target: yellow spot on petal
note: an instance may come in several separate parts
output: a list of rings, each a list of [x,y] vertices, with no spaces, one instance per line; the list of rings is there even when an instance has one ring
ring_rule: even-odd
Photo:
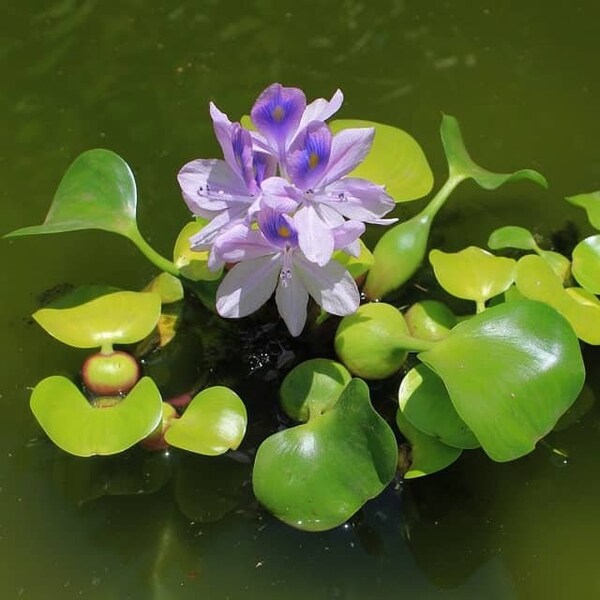
[[[308,163],[310,168],[313,169],[317,167],[319,163],[319,156],[314,152],[312,152],[309,157],[309,159]]]
[[[285,112],[282,106],[278,105],[272,111],[272,115],[273,119],[277,122],[281,122],[285,116]]]
[[[279,227],[278,227],[277,231],[280,236],[284,238],[289,238],[291,234],[291,231],[285,226],[281,226]]]

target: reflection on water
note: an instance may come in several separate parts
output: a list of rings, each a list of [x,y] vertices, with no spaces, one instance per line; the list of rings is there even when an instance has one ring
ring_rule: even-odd
[[[513,464],[493,464],[478,452],[470,452],[444,474],[395,486],[365,507],[345,528],[313,535],[290,529],[263,512],[251,494],[249,462],[262,434],[281,425],[273,410],[279,370],[329,347],[324,339],[310,338],[300,346],[281,334],[252,325],[215,324],[204,312],[194,332],[166,358],[146,366],[175,395],[195,382],[234,384],[248,402],[254,431],[236,456],[209,460],[180,453],[149,455],[135,449],[124,458],[84,460],[64,456],[42,437],[27,408],[31,386],[50,373],[73,375],[82,359],[79,350],[60,348],[28,320],[43,292],[58,285],[96,283],[140,289],[154,272],[127,242],[97,231],[0,243],[2,307],[0,477],[0,589],[2,597],[45,598],[310,598],[589,598],[600,594],[600,580],[595,563],[599,535],[597,466],[600,442],[600,414],[597,404],[575,424],[551,435],[546,446]],[[327,96],[340,86],[347,97],[342,117],[362,117],[404,127],[420,140],[440,181],[445,169],[437,131],[441,110],[459,116],[471,149],[483,164],[500,170],[525,165],[541,170],[551,182],[550,192],[516,184],[489,195],[465,184],[440,215],[432,239],[449,251],[467,244],[483,244],[492,229],[502,224],[522,225],[546,236],[570,218],[584,232],[583,218],[561,201],[562,196],[600,187],[597,51],[598,3],[576,0],[568,8],[539,1],[499,3],[329,0],[229,3],[212,0],[154,3],[132,0],[116,4],[84,0],[37,1],[0,7],[0,68],[4,83],[0,96],[0,210],[4,232],[42,220],[61,174],[77,154],[91,147],[108,147],[126,157],[139,183],[140,227],[155,247],[167,256],[178,231],[188,217],[174,178],[178,168],[193,157],[218,155],[206,108],[212,98],[234,118],[274,79],[305,88],[310,97]],[[389,386],[373,386],[375,400],[385,411],[391,409]],[[592,389],[599,389],[596,351],[587,356]],[[420,209],[420,202],[397,209],[403,217]]]

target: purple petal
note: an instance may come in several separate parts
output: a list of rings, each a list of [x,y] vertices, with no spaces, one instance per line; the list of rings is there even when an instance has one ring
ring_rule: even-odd
[[[267,208],[257,213],[257,220],[260,232],[271,246],[276,248],[283,249],[290,247],[296,247],[298,244],[298,233],[293,220],[289,215]]]
[[[385,224],[395,222],[396,219],[386,220],[380,219],[395,207],[394,201],[385,191],[384,187],[360,178],[343,178],[333,183],[319,193],[315,195],[315,200],[321,202],[348,218],[370,223]]]
[[[209,102],[209,111],[213,122],[213,126],[215,133],[223,152],[225,159],[232,168],[235,163],[232,152],[231,143],[231,122],[226,114],[219,110],[213,102]]]
[[[309,205],[301,208],[294,217],[298,232],[298,245],[308,260],[322,266],[328,263],[331,259],[334,249],[334,238],[330,229],[320,218],[313,206]]]
[[[322,267],[310,262],[296,252],[294,256],[295,271],[300,275],[302,282],[316,302],[328,313],[341,316],[351,314],[357,310],[360,302],[359,292],[354,280],[342,265],[334,260]]]
[[[254,312],[264,304],[272,294],[277,284],[281,267],[281,255],[273,255],[243,262],[236,265],[228,272],[218,288],[216,305],[217,311],[222,317],[237,318],[246,316]]]
[[[253,259],[278,253],[279,249],[274,247],[266,241],[259,231],[249,228],[247,225],[239,223],[229,228],[220,235],[214,242],[213,249],[216,256],[226,262],[234,263]]]
[[[331,154],[327,171],[322,184],[324,186],[339,179],[350,172],[363,161],[370,150],[373,142],[375,132],[374,128],[356,128],[343,130],[333,137],[331,149]]]
[[[260,187],[263,181],[274,176],[277,171],[277,161],[273,156],[264,152],[258,152],[254,151],[252,162],[254,179],[257,185]]]
[[[257,99],[251,111],[251,118],[256,128],[278,152],[280,156],[285,149],[286,143],[296,132],[306,105],[306,99],[304,93],[298,88],[284,87],[277,82],[264,90]]]
[[[299,133],[289,149],[286,160],[288,174],[296,186],[305,192],[315,187],[328,169],[328,163],[330,159],[332,140],[332,135],[327,125],[321,122],[314,121]]]
[[[360,256],[361,251],[360,240],[357,239],[346,247],[341,248],[342,251],[356,258]],[[213,270],[217,270],[210,267],[210,261],[208,266]]]
[[[241,223],[245,215],[245,210],[244,206],[240,206],[230,209],[226,209],[215,214],[210,222],[206,225],[196,234],[190,238],[190,244],[192,249],[197,250],[201,250],[205,249],[220,235],[229,228]]]
[[[199,159],[187,163],[179,172],[177,178],[183,194],[184,200],[193,213],[198,208],[205,210],[214,211],[222,210],[228,207],[233,203],[250,203],[253,199],[245,184],[224,160],[211,159],[209,160]]]
[[[329,101],[322,98],[317,99],[307,106],[302,116],[298,129],[300,130],[307,126],[311,121],[325,121],[338,111],[343,102],[343,93],[338,89]]]
[[[308,293],[296,271],[293,266],[282,269],[279,283],[276,289],[276,302],[279,312],[292,336],[298,336],[303,330],[306,320],[307,315]]]
[[[345,223],[335,228],[331,231],[334,241],[334,250],[343,249],[356,243],[365,230],[365,224],[359,221],[346,221]]]
[[[297,209],[302,199],[302,192],[296,188],[285,179],[278,177],[272,177],[262,182],[262,205],[281,212],[287,212],[292,213]]]

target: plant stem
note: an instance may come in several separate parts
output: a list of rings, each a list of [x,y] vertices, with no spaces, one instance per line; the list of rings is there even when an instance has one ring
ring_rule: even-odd
[[[452,192],[465,177],[461,175],[450,175],[445,183],[438,191],[434,197],[423,210],[421,214],[426,215],[431,221],[434,217],[444,204]]]
[[[165,258],[152,248],[142,236],[137,228],[131,233],[130,238],[147,259],[160,269],[177,277],[180,275],[178,270],[174,263]]]
[[[404,335],[401,339],[397,344],[399,349],[406,351],[413,352],[419,352],[428,350],[433,348],[438,342],[418,338],[408,335]]]

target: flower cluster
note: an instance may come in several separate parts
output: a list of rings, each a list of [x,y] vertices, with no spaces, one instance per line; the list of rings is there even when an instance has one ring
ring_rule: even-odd
[[[393,208],[394,202],[381,186],[360,178],[348,176],[370,151],[374,135],[374,128],[345,129],[334,136],[325,121],[340,108],[344,97],[339,89],[329,101],[320,98],[307,105],[303,91],[275,83],[262,92],[251,110],[254,131],[233,122],[211,102],[210,109],[216,135],[225,159],[199,159],[186,164],[177,175],[184,198],[191,212],[210,221],[191,241],[192,248],[201,251],[210,250],[209,267],[215,271],[226,264],[234,264],[218,287],[216,307],[221,316],[235,318],[249,315],[265,303],[274,292],[278,309],[292,335],[299,335],[305,324],[309,294],[326,312],[342,316],[353,313],[359,306],[359,293],[355,282],[345,268],[332,257],[338,249],[356,257],[359,252],[359,239],[368,223],[387,224],[395,220],[382,218]]]

